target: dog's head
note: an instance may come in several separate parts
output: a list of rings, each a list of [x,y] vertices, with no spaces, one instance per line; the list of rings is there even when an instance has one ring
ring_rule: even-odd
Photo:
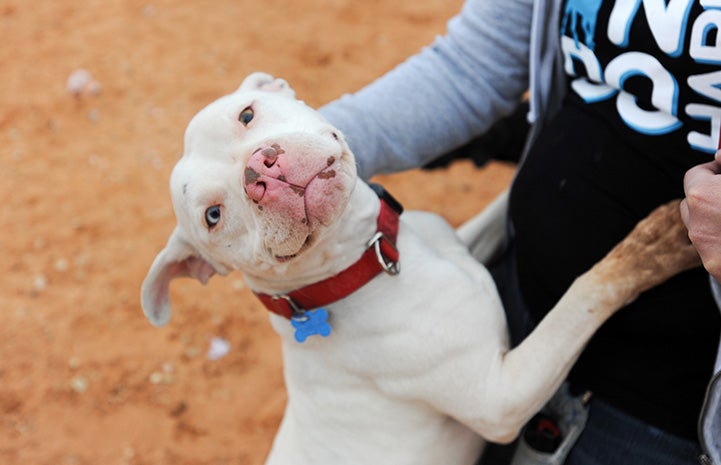
[[[286,82],[261,73],[255,73],[246,78],[238,90],[210,104],[194,117],[186,130],[184,153],[172,172],[170,183],[171,196],[178,223],[166,246],[155,259],[142,286],[142,303],[145,314],[155,326],[166,324],[170,314],[168,291],[170,281],[176,277],[189,276],[205,282],[215,273],[226,274],[233,270],[272,273],[286,263],[296,260],[315,245],[317,240],[340,216],[348,202],[356,179],[355,161],[342,135],[317,112],[295,98],[295,94]]]

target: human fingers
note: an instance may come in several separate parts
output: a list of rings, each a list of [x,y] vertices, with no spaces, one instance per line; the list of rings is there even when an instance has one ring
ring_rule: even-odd
[[[680,202],[679,207],[680,212],[682,221],[686,227],[688,229],[690,225],[690,214],[687,200],[685,198]]]
[[[714,182],[713,177],[721,173],[721,161],[715,161],[699,164],[689,169],[684,176],[684,189],[687,195],[689,194],[688,190],[700,185],[709,182]]]

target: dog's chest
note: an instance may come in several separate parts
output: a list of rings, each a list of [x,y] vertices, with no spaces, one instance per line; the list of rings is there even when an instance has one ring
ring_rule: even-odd
[[[398,243],[401,254],[401,273],[397,276],[381,275],[349,297],[328,307],[329,319],[334,331],[326,338],[315,336],[300,344],[294,338],[294,329],[286,318],[273,316],[273,326],[283,339],[284,366],[289,402],[277,444],[281,451],[284,447],[306,455],[303,461],[295,459],[284,463],[429,463],[474,463],[482,443],[477,435],[433,407],[427,400],[434,397],[435,371],[449,350],[456,353],[471,337],[469,330],[450,340],[446,337],[461,320],[478,327],[479,312],[476,306],[465,308],[452,304],[451,316],[436,310],[448,306],[446,294],[454,284],[468,278],[462,268],[440,257],[435,248],[426,246],[420,238],[402,228]],[[463,295],[468,286],[450,295],[455,299],[482,305],[484,298],[475,286],[474,295]],[[311,437],[304,437],[314,445],[297,446],[298,433],[312,431]],[[467,312],[469,317],[458,315]]]

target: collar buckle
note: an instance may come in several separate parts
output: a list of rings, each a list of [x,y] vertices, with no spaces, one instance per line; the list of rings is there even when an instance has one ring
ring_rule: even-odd
[[[395,258],[399,256],[398,250],[393,241],[388,238],[388,236],[381,231],[379,231],[367,242],[367,248],[369,249],[373,247],[376,257],[384,272],[392,276],[398,275],[400,272],[400,264],[399,260],[390,258],[387,256],[389,251]],[[387,252],[384,254],[383,248],[386,248]]]

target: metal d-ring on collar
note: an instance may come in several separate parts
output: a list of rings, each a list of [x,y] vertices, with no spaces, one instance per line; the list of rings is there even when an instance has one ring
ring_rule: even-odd
[[[391,276],[399,274],[400,270],[400,261],[393,261],[384,256],[381,247],[381,241],[385,241],[397,254],[397,249],[394,243],[382,232],[378,231],[367,243],[367,248],[373,247],[378,261],[384,271]]]
[[[276,310],[282,313],[282,309],[276,303],[281,300],[285,301],[288,305],[292,311],[291,319],[298,321],[305,321],[309,318],[306,315],[307,310],[304,309],[295,302],[290,296],[283,294],[277,294],[272,296],[271,297],[271,301]]]

